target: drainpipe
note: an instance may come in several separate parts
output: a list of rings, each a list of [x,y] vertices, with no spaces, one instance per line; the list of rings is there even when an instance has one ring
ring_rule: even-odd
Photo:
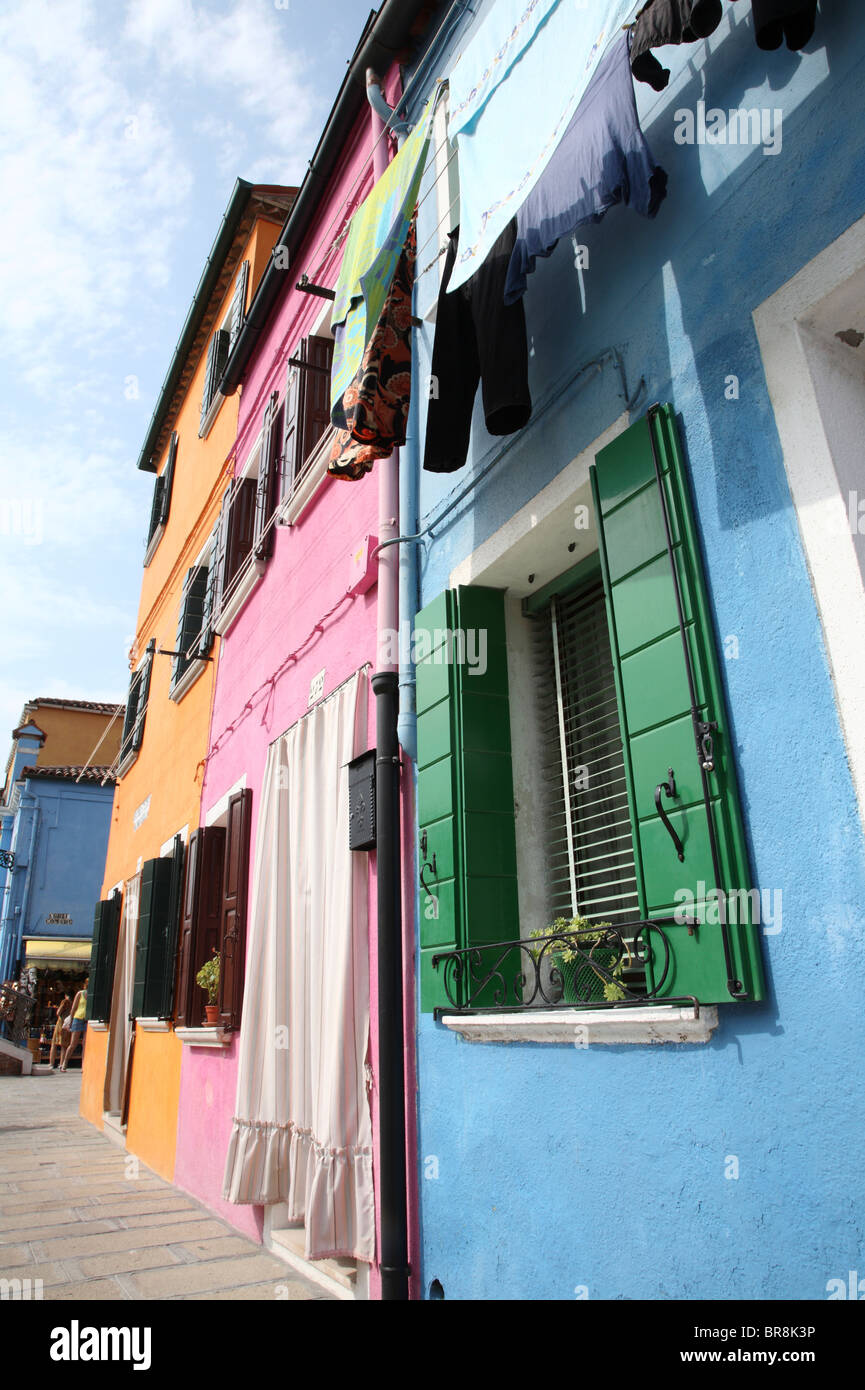
[[[379,1102],[381,1233],[380,1268],[383,1301],[403,1301],[408,1299],[408,1243],[403,1005],[404,1001],[402,948],[399,744],[397,735],[398,679],[396,662],[389,659],[393,644],[387,634],[399,631],[398,583],[400,555],[392,545],[379,554],[377,606],[377,669],[371,680],[376,700],[376,739],[377,757],[376,808]],[[377,464],[378,487],[379,539],[395,540],[399,533],[399,450]],[[388,165],[388,155],[383,120],[370,99],[374,180],[379,180]],[[373,73],[367,74],[367,93],[381,87]]]

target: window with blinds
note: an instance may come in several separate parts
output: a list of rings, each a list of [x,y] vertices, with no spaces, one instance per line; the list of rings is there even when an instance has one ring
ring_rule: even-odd
[[[579,916],[618,927],[639,918],[640,913],[629,806],[613,666],[601,576],[593,581],[555,596],[536,615],[535,645],[541,728],[549,920]],[[636,968],[625,972],[622,983],[638,991],[643,973]]]

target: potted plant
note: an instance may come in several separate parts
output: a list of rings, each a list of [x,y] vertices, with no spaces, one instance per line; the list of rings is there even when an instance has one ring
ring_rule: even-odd
[[[620,937],[608,935],[613,930],[610,922],[593,923],[578,915],[570,919],[558,918],[548,927],[533,930],[529,935],[535,939],[580,933],[578,941],[549,941],[531,952],[539,967],[541,988],[548,1002],[588,1003],[594,1001],[618,1002],[626,997],[626,990],[620,982],[626,965],[630,965],[632,958],[626,942],[623,956],[619,952]]]
[[[205,1008],[206,1021],[209,1026],[218,1023],[219,1012],[218,1003],[220,972],[220,954],[215,951],[210,960],[206,962],[196,974],[196,984],[207,993],[207,1001]]]

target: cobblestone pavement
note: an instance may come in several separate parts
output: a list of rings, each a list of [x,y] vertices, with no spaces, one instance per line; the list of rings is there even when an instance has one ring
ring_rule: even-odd
[[[131,1157],[78,1116],[80,1072],[0,1078],[0,1280],[41,1280],[43,1300],[319,1300],[329,1295],[140,1164],[137,1177],[129,1176]]]

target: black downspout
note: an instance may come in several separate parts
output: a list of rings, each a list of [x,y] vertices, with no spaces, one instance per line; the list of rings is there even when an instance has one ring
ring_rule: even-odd
[[[376,829],[378,961],[378,1012],[381,1239],[380,1264],[382,1301],[404,1301],[408,1299],[408,1242],[404,1068],[403,975],[400,854],[399,751],[397,732],[399,676],[396,671],[374,673],[371,681],[376,700]]]

